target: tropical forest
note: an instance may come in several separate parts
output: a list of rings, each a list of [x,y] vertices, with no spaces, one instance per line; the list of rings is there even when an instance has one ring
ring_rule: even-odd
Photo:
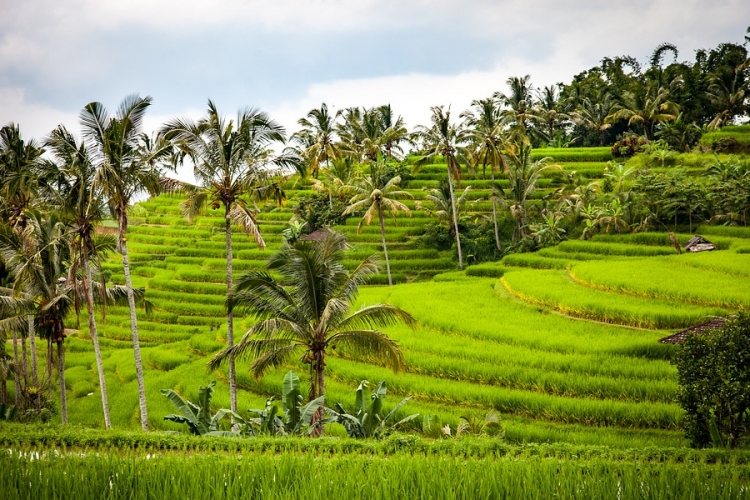
[[[15,122],[0,125],[0,498],[234,498],[750,498],[750,38],[685,55],[669,42],[656,47],[648,60],[610,56],[566,82],[538,88],[530,75],[509,76],[492,95],[478,95],[467,110],[435,104],[428,123],[408,124],[391,105],[340,108],[322,102],[288,130],[260,108],[225,110],[209,98],[200,117],[173,117],[152,133],[143,126],[153,98],[133,93],[118,103],[82,102],[77,128],[60,125],[43,137],[27,137]],[[190,171],[194,181],[182,181],[177,171]]]

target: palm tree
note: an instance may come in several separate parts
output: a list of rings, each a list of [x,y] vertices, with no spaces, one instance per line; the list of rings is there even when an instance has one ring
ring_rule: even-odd
[[[402,177],[396,176],[384,183],[382,173],[386,164],[371,164],[369,176],[361,177],[359,181],[347,188],[355,193],[349,201],[349,205],[343,214],[347,215],[362,210],[366,210],[358,226],[358,234],[364,224],[371,224],[376,215],[380,224],[381,238],[386,265],[389,286],[392,285],[392,280],[385,236],[385,216],[384,212],[388,212],[395,219],[398,213],[402,211],[410,215],[410,209],[405,205],[395,200],[399,198],[412,198],[409,193],[398,188]]]
[[[13,231],[22,237],[24,250],[28,252],[29,248],[33,243],[26,234],[28,215],[37,201],[39,178],[38,166],[44,150],[33,140],[23,141],[18,124],[11,123],[0,130],[0,215]],[[28,375],[26,345],[25,337],[21,336],[22,357],[19,361],[17,350],[17,331],[13,330],[15,368],[14,372],[17,394],[20,389],[20,377],[24,377],[24,383],[28,387]],[[39,387],[35,336],[33,316],[29,315],[27,320],[31,357],[32,382],[34,387]]]
[[[128,217],[127,210],[136,193],[145,191],[153,195],[159,193],[162,162],[171,154],[171,146],[162,142],[153,142],[141,131],[144,114],[151,103],[151,97],[142,98],[137,95],[130,95],[123,100],[115,116],[111,116],[100,102],[92,102],[85,106],[80,116],[84,136],[90,157],[96,169],[95,180],[96,189],[101,189],[118,224],[118,247],[123,259],[123,269],[130,313],[130,320],[138,388],[140,417],[142,429],[149,430],[143,371],[137,325],[135,296],[132,284],[127,244]]]
[[[709,124],[708,128],[712,130],[720,128],[733,120],[735,116],[740,115],[747,112],[750,108],[746,103],[748,95],[750,95],[750,87],[747,82],[743,82],[743,78],[746,71],[750,65],[750,57],[734,69],[733,75],[713,75],[709,77],[710,85],[707,93],[710,101],[719,111]]]
[[[511,119],[515,123],[514,128],[517,128],[522,134],[528,135],[528,130],[529,122],[536,118],[533,111],[534,102],[533,97],[534,86],[530,83],[530,75],[526,75],[522,77],[510,77],[506,82],[511,91],[507,94],[498,91],[492,96],[509,109],[504,110],[503,114]]]
[[[245,197],[266,198],[273,195],[280,204],[284,194],[273,179],[279,168],[295,165],[295,158],[284,154],[274,157],[269,149],[273,143],[284,143],[284,129],[270,118],[267,114],[255,109],[246,109],[239,112],[236,121],[228,121],[220,115],[214,103],[209,99],[207,114],[198,121],[175,119],[165,125],[162,132],[182,153],[190,158],[194,166],[194,175],[201,185],[195,186],[171,181],[171,189],[187,191],[188,198],[182,205],[183,212],[190,221],[208,205],[214,208],[224,207],[225,231],[227,262],[226,275],[228,304],[232,300],[233,278],[233,263],[231,234],[232,224],[239,225],[245,233],[253,237],[259,248],[266,248],[256,220],[256,212],[249,207]],[[236,412],[236,379],[234,361],[230,360],[229,365],[231,410]],[[227,349],[234,345],[233,324],[233,311],[229,309],[227,315]]]
[[[578,108],[571,113],[573,121],[576,125],[597,133],[600,147],[604,145],[604,134],[612,125],[607,119],[611,112],[614,105],[610,93],[605,89],[599,89],[597,96],[594,100],[584,97]]]
[[[366,306],[353,313],[349,311],[358,294],[359,287],[378,271],[374,256],[366,259],[350,274],[343,265],[345,240],[341,234],[330,233],[323,241],[301,241],[294,245],[285,244],[268,262],[268,269],[276,271],[282,277],[278,280],[267,272],[254,271],[242,276],[238,281],[230,308],[247,311],[258,320],[234,347],[229,347],[216,355],[208,366],[214,370],[228,360],[248,357],[253,360],[251,370],[256,377],[262,377],[269,369],[279,366],[296,354],[304,364],[309,364],[311,379],[310,398],[314,399],[325,394],[325,374],[326,358],[334,348],[339,353],[356,356],[386,364],[396,371],[406,366],[397,343],[376,328],[403,322],[410,326],[416,323],[411,315],[397,307],[385,304]],[[322,418],[322,408],[315,420]]]
[[[503,130],[505,125],[500,108],[497,105],[497,101],[491,98],[472,101],[471,105],[475,111],[470,111],[463,114],[469,135],[473,144],[474,152],[473,157],[477,165],[481,160],[483,176],[486,179],[486,166],[490,166],[492,185],[492,192],[491,196],[493,211],[493,220],[495,240],[497,250],[501,251],[497,216],[495,174],[505,162],[503,151],[506,141],[505,134]]]
[[[511,201],[510,210],[516,221],[516,230],[522,240],[526,235],[526,230],[528,223],[528,200],[532,196],[543,173],[548,170],[559,168],[548,164],[550,158],[546,157],[536,161],[532,162],[531,157],[531,146],[527,143],[523,143],[507,150],[507,160],[506,174],[510,180],[509,197]]]
[[[93,284],[90,260],[90,255],[96,254],[96,246],[94,242],[94,234],[103,217],[104,208],[101,199],[101,189],[96,189],[94,185],[95,170],[84,144],[78,144],[73,136],[62,126],[58,126],[45,142],[58,162],[50,165],[58,174],[53,176],[63,183],[49,193],[50,203],[66,216],[71,247],[74,254],[80,257],[74,259],[70,275],[73,281],[77,280],[75,262],[80,261],[84,271],[83,287],[88,313],[89,330],[94,348],[105,423],[105,428],[110,429],[111,423],[105,377],[94,309]]]
[[[329,112],[327,104],[323,103],[320,108],[311,110],[305,118],[299,119],[298,124],[304,128],[293,135],[292,139],[300,143],[303,147],[302,155],[307,161],[309,169],[316,180],[318,177],[321,163],[328,166],[330,161],[335,159],[339,156],[338,147],[335,141],[335,122],[342,113],[338,110],[332,117]]]
[[[15,318],[18,325],[20,318],[33,314],[36,332],[48,342],[48,364],[51,359],[51,344],[57,344],[62,424],[67,423],[67,403],[64,370],[64,342],[66,335],[64,321],[72,308],[72,285],[67,282],[65,265],[68,258],[65,237],[65,227],[57,213],[51,211],[46,217],[36,210],[27,213],[26,228],[25,232],[33,246],[29,245],[27,239],[20,237],[12,232],[3,232],[0,238],[0,253],[14,279],[14,288],[16,292],[15,309],[20,314]]]
[[[656,123],[674,120],[679,113],[679,106],[670,100],[670,89],[666,87],[658,87],[652,82],[639,90],[624,92],[621,103],[614,105],[605,122],[612,124],[624,119],[628,126],[638,125],[642,127],[647,141],[654,137]],[[679,79],[671,83],[672,88],[679,85]]]
[[[458,228],[458,223],[453,184],[453,177],[455,177],[460,188],[460,170],[459,159],[464,158],[464,150],[462,146],[467,140],[465,131],[450,122],[450,108],[446,112],[443,107],[432,107],[431,127],[418,126],[415,132],[416,137],[422,140],[425,148],[430,152],[419,160],[417,164],[422,164],[438,155],[442,155],[445,159],[448,173],[448,183],[450,192],[451,208],[454,227]],[[459,231],[456,231],[456,243],[460,269],[463,269],[463,262]]]

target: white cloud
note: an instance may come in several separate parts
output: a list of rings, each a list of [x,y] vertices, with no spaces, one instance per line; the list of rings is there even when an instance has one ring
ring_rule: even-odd
[[[27,139],[31,138],[42,139],[60,124],[64,124],[70,131],[77,131],[78,119],[77,113],[72,113],[58,109],[49,104],[28,102],[25,97],[25,93],[22,88],[14,87],[0,87],[0,127],[13,122],[19,125],[23,137]]]

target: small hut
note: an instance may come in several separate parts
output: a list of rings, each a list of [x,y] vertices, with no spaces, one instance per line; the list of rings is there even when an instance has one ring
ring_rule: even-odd
[[[328,229],[320,229],[299,238],[302,241],[314,241],[318,242],[323,241],[328,238],[332,231]]]
[[[716,245],[707,240],[700,235],[696,235],[686,243],[684,247],[687,252],[694,252],[711,251],[716,250]]]
[[[666,344],[682,344],[688,334],[703,334],[709,331],[718,329],[724,326],[728,319],[723,317],[716,317],[698,325],[685,329],[674,334],[663,338],[659,340],[659,343]]]

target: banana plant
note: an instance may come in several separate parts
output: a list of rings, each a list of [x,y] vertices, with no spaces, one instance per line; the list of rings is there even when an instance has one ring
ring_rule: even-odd
[[[210,405],[216,381],[213,381],[206,386],[200,387],[199,391],[198,404],[185,399],[171,389],[164,389],[160,392],[168,398],[181,414],[174,414],[166,415],[164,419],[180,424],[187,424],[191,433],[196,435],[217,436],[233,436],[238,434],[236,433],[219,430],[219,423],[225,416],[230,415],[239,417],[230,410],[221,409],[212,415]]]
[[[6,422],[14,421],[16,416],[17,411],[17,407],[13,405],[7,405],[4,403],[0,403],[0,421],[8,421]]]
[[[363,380],[356,391],[355,403],[356,413],[352,414],[348,413],[340,403],[336,403],[335,410],[327,409],[329,416],[326,420],[327,423],[339,423],[344,426],[349,436],[357,438],[382,438],[390,433],[400,426],[418,417],[420,414],[412,414],[391,425],[389,423],[400,408],[404,406],[411,397],[406,397],[393,408],[387,415],[383,416],[383,404],[385,400],[387,390],[385,380],[381,382],[370,395],[368,381]]]
[[[325,397],[321,396],[303,405],[303,397],[300,390],[300,381],[298,376],[294,371],[290,371],[284,376],[282,388],[282,411],[280,415],[278,406],[273,404],[274,397],[267,399],[264,409],[252,409],[248,411],[255,416],[246,420],[238,419],[241,426],[241,432],[246,435],[272,435],[281,436],[291,434],[311,433],[317,426],[311,424],[312,418],[325,401]],[[323,424],[321,420],[318,426]]]

